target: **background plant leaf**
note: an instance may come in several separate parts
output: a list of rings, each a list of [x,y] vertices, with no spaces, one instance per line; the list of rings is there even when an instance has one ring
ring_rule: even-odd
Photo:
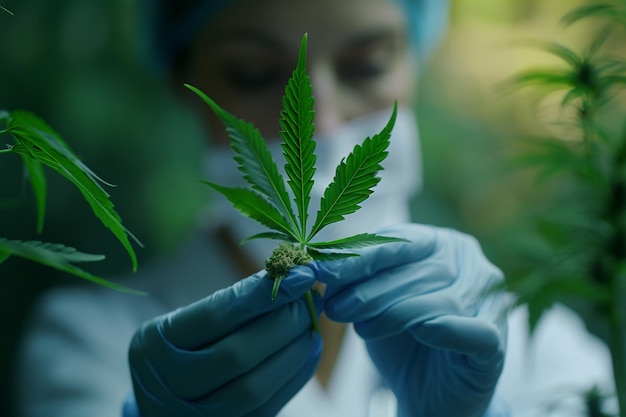
[[[11,253],[7,251],[2,248],[0,248],[0,264],[2,263],[10,257]]]
[[[285,170],[289,179],[288,183],[294,195],[294,201],[297,209],[301,236],[306,236],[307,228],[308,210],[310,199],[310,192],[314,183],[313,178],[315,171],[316,156],[314,153],[316,144],[313,140],[314,126],[313,122],[315,115],[313,108],[314,102],[310,80],[306,70],[306,58],[307,38],[306,33],[302,39],[298,63],[286,86],[282,102],[283,108],[279,122],[281,127],[280,135],[283,141],[281,145],[286,161]]]
[[[593,59],[596,54],[606,42],[609,37],[613,31],[613,27],[608,26],[599,31],[592,39],[586,47],[583,56],[589,61]]]
[[[602,3],[598,4],[592,4],[584,5],[573,10],[564,15],[561,19],[561,22],[566,25],[570,25],[584,18],[595,17],[600,17],[612,19],[623,24],[626,24],[626,8],[619,8],[613,4]]]
[[[564,46],[560,44],[555,42],[539,41],[534,42],[530,42],[535,44],[537,47],[546,51],[547,52],[560,58],[564,61],[572,68],[578,67],[582,64],[583,58],[577,53],[571,49]]]
[[[34,193],[37,209],[37,232],[42,234],[44,223],[46,206],[47,184],[43,165],[38,161],[25,155],[22,155],[22,160],[28,176],[28,180],[30,183]]]
[[[10,113],[7,119],[7,131],[15,137],[16,145],[11,149],[24,157],[32,159],[51,168],[66,178],[78,188],[91,207],[95,215],[101,220],[102,224],[112,232],[122,244],[131,258],[133,270],[137,270],[137,258],[128,236],[133,238],[137,243],[142,244],[122,224],[121,220],[107,194],[99,183],[107,184],[79,160],[60,137],[42,120],[31,113],[23,111],[16,111]]]
[[[338,166],[333,180],[326,189],[320,203],[320,209],[317,213],[316,220],[308,237],[307,242],[311,240],[321,229],[330,224],[343,220],[345,216],[354,212],[360,208],[359,204],[366,200],[372,192],[372,188],[381,180],[376,174],[383,168],[380,164],[386,157],[390,138],[397,112],[397,103],[396,103],[389,121],[379,134],[366,138],[361,146],[357,145],[349,155]]]
[[[12,255],[18,256],[56,269],[109,288],[125,292],[136,294],[144,294],[143,292],[137,291],[109,281],[89,273],[71,264],[73,263],[101,261],[106,257],[102,255],[87,254],[80,252],[73,248],[60,244],[56,244],[37,241],[27,241],[9,240],[4,238],[0,238],[0,257],[5,259]]]
[[[537,167],[539,170],[536,177],[539,183],[556,174],[561,174],[567,172],[573,172],[582,176],[586,171],[588,165],[582,151],[582,143],[569,142],[553,137],[531,137],[521,139],[519,143],[523,150],[510,159],[512,167]]]

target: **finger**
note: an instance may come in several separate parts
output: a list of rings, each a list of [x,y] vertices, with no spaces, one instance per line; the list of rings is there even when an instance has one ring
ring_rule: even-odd
[[[164,337],[159,325],[145,328],[138,332],[133,344],[137,343],[150,348],[142,350],[141,355],[146,356],[152,370],[169,390],[176,396],[186,400],[192,400],[204,396],[257,367],[260,363],[292,343],[303,334],[310,332],[311,320],[304,300],[297,300],[254,319],[237,331],[210,345],[194,351],[185,351],[173,346]],[[133,348],[131,344],[131,359],[134,357]]]
[[[499,330],[493,323],[479,318],[454,316],[441,316],[410,329],[410,331],[419,342],[436,349],[445,349],[461,354],[470,356],[478,364],[487,362],[492,365],[494,358],[503,357],[504,347]]]
[[[196,401],[186,401],[177,397],[162,384],[145,384],[141,377],[147,374],[140,374],[131,368],[137,405],[142,415],[167,415],[173,417],[183,417],[212,415],[237,417],[242,416],[274,416],[306,383],[313,375],[320,359],[322,341],[318,333],[303,334],[289,346],[279,352],[261,366],[257,375],[253,374],[244,377],[223,389],[214,396],[210,395]],[[158,378],[152,378],[151,382],[158,381]]]
[[[381,314],[367,321],[355,323],[354,327],[356,332],[365,340],[379,340],[399,335],[406,331],[412,335],[416,341],[432,348],[446,350],[467,356],[470,361],[475,365],[474,369],[479,372],[483,369],[493,370],[495,364],[502,365],[504,357],[504,334],[495,324],[488,320],[480,317],[469,317],[463,313],[459,304],[454,298],[433,294],[404,300],[396,304]]]
[[[208,415],[225,416],[243,416],[248,414],[256,416],[275,415],[261,413],[258,409],[279,409],[302,388],[305,383],[312,377],[321,356],[321,338],[319,334],[305,332],[292,343],[263,362],[251,372],[231,382],[215,392],[194,403]]]
[[[299,392],[312,377],[319,363],[319,356],[311,357],[311,358],[297,373],[294,377],[290,380],[268,401],[256,409],[249,412],[245,417],[261,417],[265,416],[272,417],[276,416],[281,409]]]
[[[325,302],[325,312],[332,320],[342,322],[359,322],[369,320],[381,314],[392,305],[409,298],[436,292],[446,288],[453,284],[457,276],[455,265],[449,263],[436,266],[431,262],[427,265],[421,265],[417,262],[406,264],[380,272],[369,279],[350,285],[342,286],[338,285],[328,289]]]
[[[443,296],[437,293],[433,293],[417,297],[411,297],[399,300],[380,313],[375,315],[368,316],[364,320],[355,322],[354,327],[359,336],[366,340],[373,340],[391,337],[411,329],[419,327],[421,324],[439,317],[450,315],[463,315],[462,308],[458,301],[452,297]]]
[[[503,369],[505,354],[504,342],[496,326],[489,322],[478,318],[451,316],[442,316],[410,330],[418,342],[436,349],[450,351],[463,356],[463,361],[451,362],[458,367],[458,372],[471,380],[477,389],[483,383],[483,390],[487,392],[495,386]]]
[[[194,350],[210,344],[233,332],[254,318],[263,313],[275,309],[304,295],[311,287],[316,279],[313,272],[308,267],[296,267],[291,270],[289,274],[283,281],[276,299],[271,300],[271,292],[273,281],[269,279],[264,271],[247,278],[243,279],[232,286],[217,292],[191,305],[172,312],[162,319],[162,331],[165,338],[173,345],[181,349]]]
[[[316,272],[317,279],[331,287],[335,285],[343,285],[366,278],[386,269],[427,258],[435,252],[437,242],[436,229],[416,224],[408,224],[384,229],[378,232],[382,235],[403,238],[410,242],[388,243],[364,248],[357,252],[362,256],[345,258],[341,260],[325,262],[314,262],[310,265]]]

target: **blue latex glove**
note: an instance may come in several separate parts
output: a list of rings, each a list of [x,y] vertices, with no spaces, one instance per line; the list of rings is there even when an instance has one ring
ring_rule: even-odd
[[[470,417],[506,415],[496,404],[488,409],[503,366],[506,335],[504,308],[504,296],[484,296],[484,292],[503,279],[501,272],[486,259],[476,241],[469,236],[450,230],[418,225],[405,225],[381,230],[380,234],[408,239],[411,243],[386,244],[363,249],[360,256],[337,261],[313,263],[320,281],[328,285],[325,297],[325,312],[331,320],[354,324],[355,330],[364,340],[372,360],[398,399],[399,416],[404,417]]]
[[[272,281],[266,278],[266,272],[260,272],[193,304],[148,322],[135,335],[130,346],[129,361],[137,406],[142,417],[239,416],[274,416],[302,387],[313,375],[319,360],[321,349],[321,340],[318,334],[311,331],[311,319],[303,295],[313,285],[315,278],[313,271],[306,267],[296,267],[284,278],[276,300],[271,300]],[[131,397],[124,412],[130,416],[136,411]]]

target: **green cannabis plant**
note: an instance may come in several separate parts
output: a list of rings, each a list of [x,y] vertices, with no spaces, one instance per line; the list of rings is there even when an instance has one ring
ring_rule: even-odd
[[[0,109],[0,145],[4,145],[5,149],[0,149],[0,155],[6,156],[10,154],[20,156],[25,169],[25,179],[30,182],[35,196],[37,211],[37,232],[42,234],[46,209],[47,189],[45,167],[51,168],[79,189],[83,196],[103,225],[111,231],[126,250],[131,259],[133,271],[137,270],[137,258],[130,241],[131,237],[137,244],[142,245],[122,224],[122,220],[116,211],[106,192],[101,185],[111,185],[102,180],[79,159],[64,140],[46,123],[31,112],[21,110],[9,111]],[[101,285],[125,292],[140,293],[109,281],[88,272],[73,264],[78,263],[100,261],[104,259],[104,255],[84,253],[62,244],[37,241],[25,241],[0,237],[0,264],[12,256],[17,256],[58,270]],[[0,11],[13,15],[11,11],[0,5]]]
[[[250,188],[226,187],[207,181],[208,185],[226,197],[237,210],[271,230],[250,237],[245,240],[264,238],[277,240],[282,242],[266,262],[266,269],[274,282],[271,298],[275,297],[282,280],[293,266],[305,264],[311,260],[330,260],[359,255],[349,250],[368,246],[400,241],[404,239],[368,233],[363,233],[332,241],[320,242],[314,241],[315,236],[324,228],[343,219],[360,208],[360,204],[367,199],[380,179],[376,174],[383,169],[380,164],[387,156],[387,150],[397,110],[395,105],[389,121],[380,133],[364,139],[337,167],[334,179],[325,190],[315,219],[309,228],[309,212],[310,193],[314,182],[315,164],[314,117],[312,87],[306,69],[307,34],[302,39],[297,65],[285,88],[280,115],[280,137],[285,163],[284,167],[288,180],[286,184],[259,131],[252,124],[237,118],[227,112],[200,90],[190,85],[185,85],[203,99],[226,126],[237,166]],[[315,328],[316,316],[313,309],[311,291],[306,295]],[[287,190],[288,186],[291,191],[291,197]]]
[[[623,99],[626,88],[626,51],[623,46],[626,23],[626,0],[615,0],[591,3],[577,8],[563,16],[562,21],[567,26],[583,20],[597,25],[587,44],[579,51],[555,42],[533,42],[537,46],[563,62],[561,66],[529,69],[514,77],[515,84],[525,86],[533,85],[544,93],[560,96],[558,128],[543,137],[524,138],[522,151],[517,159],[523,166],[534,166],[544,186],[549,179],[555,182],[559,193],[554,210],[537,220],[535,234],[529,255],[531,265],[526,273],[509,280],[508,285],[518,296],[518,303],[528,305],[531,331],[535,328],[544,312],[558,301],[574,308],[586,322],[588,329],[605,341],[611,353],[616,395],[620,415],[626,415],[626,122],[626,110]],[[605,415],[599,401],[592,401],[586,396],[587,416]]]
[[[104,226],[110,230],[124,247],[131,258],[133,270],[137,269],[137,258],[129,238],[139,244],[138,240],[122,225],[122,221],[109,197],[102,185],[109,185],[88,168],[73,152],[64,140],[40,118],[27,111],[0,111],[0,139],[7,146],[0,150],[0,156],[15,155],[21,157],[25,169],[26,177],[33,189],[37,208],[37,230],[40,234],[43,229],[46,205],[47,191],[45,167],[52,169],[78,188],[94,213]],[[0,264],[12,256],[18,256],[111,288],[124,291],[136,292],[90,273],[74,265],[75,263],[101,261],[105,256],[84,253],[62,244],[36,241],[24,241],[0,237]]]

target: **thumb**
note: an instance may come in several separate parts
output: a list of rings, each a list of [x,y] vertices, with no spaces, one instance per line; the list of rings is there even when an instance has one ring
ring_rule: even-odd
[[[180,348],[192,350],[209,344],[232,332],[259,315],[271,311],[300,297],[315,283],[314,273],[307,267],[297,267],[292,269],[282,283],[276,299],[271,300],[271,292],[273,283],[267,276],[266,272],[262,271],[239,281],[231,286],[216,292],[188,306],[179,309],[161,318],[162,336],[175,346]]]

